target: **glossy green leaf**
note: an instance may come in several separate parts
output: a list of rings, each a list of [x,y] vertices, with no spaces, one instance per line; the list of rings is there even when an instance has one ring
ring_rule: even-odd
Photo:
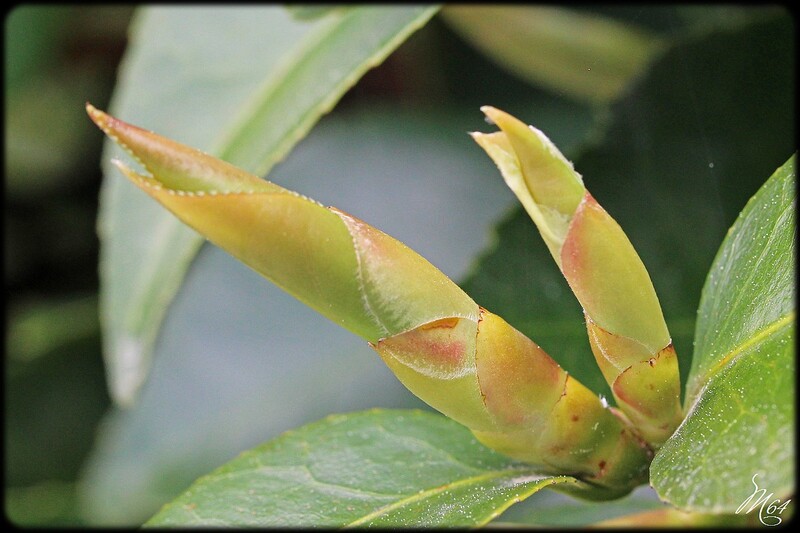
[[[423,6],[363,7],[339,11],[314,22],[299,22],[281,7],[147,8],[139,11],[112,108],[114,113],[213,154],[257,174],[265,174],[366,71],[377,64],[436,12],[436,8]],[[101,238],[101,305],[105,319],[105,350],[110,388],[116,402],[130,404],[147,374],[156,333],[187,268],[202,241],[200,237],[149,200],[107,166],[98,227]]]
[[[148,522],[147,526],[320,526],[333,527],[356,526],[412,527],[417,526],[476,526],[485,524],[511,505],[554,483],[576,483],[568,476],[542,477],[523,464],[513,462],[480,445],[465,428],[444,417],[420,411],[373,410],[346,415],[335,415],[292,431],[245,453],[196,482],[176,500],[168,504]]]
[[[746,206],[726,238],[712,266],[704,289],[698,314],[695,355],[688,383],[687,404],[689,414],[682,425],[656,456],[651,466],[652,483],[662,497],[680,508],[703,512],[734,512],[753,491],[752,477],[757,475],[757,485],[780,498],[792,495],[794,484],[794,403],[795,241],[796,237],[795,204],[795,157],[773,175]]]

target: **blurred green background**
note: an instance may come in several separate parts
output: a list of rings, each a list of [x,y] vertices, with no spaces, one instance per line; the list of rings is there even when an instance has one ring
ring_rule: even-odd
[[[17,524],[81,524],[75,497],[75,481],[93,442],[95,430],[109,403],[101,357],[97,305],[98,281],[97,268],[98,240],[95,231],[98,192],[101,179],[98,163],[102,137],[86,119],[82,104],[89,99],[101,105],[107,103],[114,85],[115,72],[126,46],[126,32],[133,8],[124,7],[19,6],[5,14],[5,152],[4,259],[6,292],[5,409],[5,509],[7,518]]]
[[[563,329],[558,301],[570,297],[528,221],[464,131],[488,130],[477,108],[487,103],[507,110],[545,130],[586,176],[595,175],[591,190],[630,233],[652,273],[680,352],[684,377],[689,361],[694,314],[705,271],[727,227],[756,188],[793,151],[793,29],[789,15],[779,9],[703,6],[534,8],[515,6],[502,9],[446,8],[377,68],[368,72],[273,175],[308,195],[358,213],[359,205],[370,204],[379,218],[381,196],[413,202],[413,188],[460,176],[466,185],[455,194],[447,185],[419,196],[415,209],[444,213],[440,224],[462,227],[464,235],[426,233],[389,214],[378,226],[408,242],[457,279],[473,297],[551,350],[568,356],[586,341],[574,302],[562,314],[576,324]],[[261,297],[284,303],[249,272],[210,246],[203,247],[165,323],[151,380],[134,409],[112,407],[105,384],[98,312],[98,239],[96,231],[102,136],[84,115],[85,101],[106,110],[126,48],[133,7],[20,6],[7,13],[5,23],[5,272],[6,296],[5,429],[5,513],[18,525],[138,525],[196,478],[239,452],[286,429],[338,410],[380,406],[421,406],[365,351],[355,353],[350,339],[328,341],[331,350],[353,351],[352,358],[322,361],[316,374],[306,371],[308,362],[273,362],[280,371],[266,374],[258,351],[272,340],[264,326],[244,324],[247,316],[271,312],[257,301]],[[575,506],[552,494],[508,512],[506,519],[550,524],[581,523],[654,506],[652,494],[640,490],[620,506]],[[668,219],[658,199],[680,197],[686,186],[685,212],[702,212],[708,232],[690,239],[695,247],[675,245],[687,235],[686,225],[668,223],[653,240],[647,221]],[[251,395],[262,388],[305,395],[291,400],[295,411],[276,409],[273,397],[232,396],[237,383]],[[648,191],[616,196],[626,172],[647,175],[655,184]],[[217,324],[225,312],[232,317],[214,338],[197,337],[197,323]],[[327,171],[351,173],[352,185],[313,182]],[[194,341],[198,350],[225,356],[176,356]],[[758,80],[748,78],[722,60],[727,53]],[[591,370],[567,368],[584,380],[597,381]],[[374,157],[360,175],[352,160]],[[201,308],[208,300],[223,303],[215,314]],[[446,209],[444,200],[455,195],[464,203]],[[420,182],[405,183],[403,173],[419,173]],[[234,420],[223,432],[218,426],[222,415]],[[292,329],[273,317],[269,321],[276,330]],[[535,301],[519,300],[529,292],[543,296]],[[342,389],[340,396],[321,395],[332,388]],[[334,370],[343,384],[328,382]]]

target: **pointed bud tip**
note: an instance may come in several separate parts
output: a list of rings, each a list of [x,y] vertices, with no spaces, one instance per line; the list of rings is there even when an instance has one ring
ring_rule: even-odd
[[[88,115],[90,118],[96,125],[100,129],[113,140],[119,144],[119,141],[115,133],[120,129],[120,126],[126,126],[127,124],[101,110],[94,107],[91,103],[87,102],[85,107]]]
[[[497,111],[494,107],[485,105],[480,107],[480,109],[485,115],[484,119],[487,123],[491,125],[496,125],[491,115]]]
[[[96,108],[90,103],[86,101],[85,108],[87,113],[91,120],[100,127],[103,128],[103,125],[107,123],[109,116],[102,111]]]
[[[503,130],[516,126],[517,127],[528,127],[523,122],[506,112],[491,106],[483,106],[479,109],[486,115],[486,120],[491,124],[495,124]]]
[[[118,135],[123,135],[130,132],[137,131],[148,133],[153,133],[136,126],[132,125],[101,110],[94,107],[91,103],[86,102],[86,111],[92,121],[105,133],[118,144],[127,150],[130,151],[126,144],[122,142]]]

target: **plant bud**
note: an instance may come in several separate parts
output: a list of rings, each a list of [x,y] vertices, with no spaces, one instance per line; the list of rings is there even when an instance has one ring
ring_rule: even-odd
[[[679,371],[676,356],[654,287],[641,260],[624,232],[584,187],[582,178],[543,133],[500,110],[486,106],[481,109],[502,130],[491,134],[473,133],[473,137],[498,166],[505,180],[531,217],[584,311],[592,351],[618,405],[645,439],[654,447],[660,446],[673,432],[681,420]]]
[[[202,235],[328,318],[367,340],[402,382],[423,401],[471,429],[478,439],[513,458],[536,464],[549,471],[581,477],[580,496],[598,498],[620,496],[645,481],[651,450],[634,436],[625,419],[569,375],[538,346],[499,317],[483,309],[444,274],[404,244],[352,216],[265,181],[203,153],[125,123],[87,105],[87,111],[96,124],[141,163],[151,176],[140,175],[118,161],[117,166],[129,179]]]

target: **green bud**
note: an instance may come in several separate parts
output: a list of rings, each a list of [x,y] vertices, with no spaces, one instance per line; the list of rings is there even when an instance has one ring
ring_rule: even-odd
[[[118,161],[114,162],[129,179],[198,232],[303,302],[343,327],[372,342],[446,316],[464,317],[477,321],[478,307],[462,290],[431,264],[403,244],[352,216],[261,179],[213,157],[123,122],[89,106],[90,117],[114,140],[129,152],[152,176],[140,175]]]
[[[517,196],[533,220],[574,293],[584,309],[592,350],[619,406],[651,445],[660,446],[673,432],[681,420],[679,377],[676,357],[656,293],[646,269],[624,232],[586,190],[579,174],[542,132],[495,108],[483,107],[487,117],[500,127],[501,131],[489,134],[473,133],[473,137],[496,163],[508,185]]]
[[[568,230],[569,219],[583,198],[585,191],[581,177],[553,143],[540,131],[499,110],[489,106],[483,106],[481,110],[504,131],[488,134],[472,133],[473,138],[496,162],[507,184],[517,196],[539,229],[557,264],[561,265],[560,251]]]
[[[542,466],[543,470],[580,476],[585,482],[579,490],[582,497],[617,497],[645,481],[651,450],[634,435],[625,418],[570,376],[536,344],[495,315],[483,309],[444,274],[404,244],[352,216],[265,181],[210,156],[121,121],[87,105],[93,121],[140,162],[150,176],[137,173],[118,161],[117,166],[131,181],[204,236],[323,315],[367,340],[400,380],[423,401],[471,429],[479,440],[514,458]],[[566,209],[557,202],[552,209]]]

